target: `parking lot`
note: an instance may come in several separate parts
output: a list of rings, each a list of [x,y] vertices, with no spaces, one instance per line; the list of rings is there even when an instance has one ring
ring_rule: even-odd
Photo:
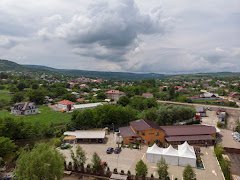
[[[223,146],[224,147],[228,147],[233,148],[240,149],[240,142],[237,142],[237,141],[233,139],[232,132],[232,131],[224,129],[221,129],[220,136],[221,134],[221,143]]]
[[[213,125],[211,126],[216,126],[218,121],[218,118],[216,114],[216,111],[207,111],[206,114],[207,116],[206,117],[202,117],[202,124]]]
[[[232,166],[231,165],[231,170],[232,174],[240,176],[240,154],[231,153],[227,153],[228,156],[231,162]]]
[[[101,157],[102,161],[103,161],[107,162],[110,169],[112,170],[116,167],[119,171],[123,169],[126,173],[133,166],[135,166],[137,160],[141,159],[143,157],[145,150],[146,152],[146,147],[140,150],[127,148],[123,149],[122,150],[119,154],[107,154],[106,151],[108,147],[113,147],[113,148],[117,147],[117,145],[114,141],[113,136],[112,134],[107,136],[108,140],[106,144],[81,144],[81,146],[85,151],[87,154],[87,164],[91,163],[91,159],[94,152],[95,152]],[[70,150],[60,150],[65,157],[67,162],[71,161],[71,157]],[[73,150],[75,150],[77,145],[73,145]]]
[[[220,136],[221,136],[219,140],[223,147],[240,148],[240,142],[235,141],[232,136],[232,133],[233,131],[225,129],[220,129]],[[218,118],[215,111],[207,111],[207,117],[203,117],[202,120],[202,124],[213,125],[211,126],[216,126],[218,121]]]
[[[134,149],[124,148],[120,154],[107,154],[106,151],[108,147],[113,147],[113,148],[117,147],[117,146],[113,139],[113,134],[107,136],[108,140],[106,144],[80,144],[82,148],[86,151],[87,155],[87,164],[91,163],[91,159],[94,152],[95,152],[101,157],[102,161],[107,162],[110,169],[112,170],[117,167],[118,171],[124,170],[126,173],[129,169],[133,173],[135,173],[135,166],[137,162],[141,159],[147,164],[148,168],[148,175],[154,174],[155,178],[158,176],[156,171],[157,169],[156,164],[147,162],[145,153],[147,149],[147,146],[143,146],[140,150]],[[206,179],[208,178],[212,180],[219,180],[223,179],[220,168],[217,163],[216,159],[213,152],[213,146],[208,148],[201,148],[202,155],[202,159],[205,166],[205,170],[194,169],[197,175],[197,179]],[[173,166],[169,165],[169,173],[171,178],[175,178],[182,179],[182,174],[184,167],[177,166]],[[71,155],[70,150],[59,150],[66,158],[67,162],[71,161]],[[76,149],[76,145],[73,145],[73,150]]]

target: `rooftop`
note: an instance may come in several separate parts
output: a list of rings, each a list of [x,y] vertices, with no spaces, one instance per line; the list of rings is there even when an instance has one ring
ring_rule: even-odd
[[[78,130],[76,131],[70,131],[64,132],[64,135],[67,136],[75,136],[77,140],[78,139],[104,139],[105,137],[105,131],[96,131],[98,130],[94,131],[82,130]]]
[[[73,105],[74,103],[74,102],[67,100],[61,100],[63,101],[59,101],[58,104],[67,105]]]
[[[125,94],[125,93],[118,90],[110,90],[105,93],[107,94]]]
[[[19,110],[23,111],[33,109],[37,108],[36,107],[34,102],[22,102],[14,104],[13,109],[15,110]]]
[[[73,105],[74,108],[77,109],[93,108],[99,106],[104,105],[101,103],[88,103],[86,104],[81,104]]]
[[[137,137],[138,135],[132,130],[130,126],[126,126],[128,127],[121,127],[120,126],[119,131],[122,137],[129,137],[133,136]]]
[[[216,133],[216,128],[212,126],[200,125],[174,125],[172,126],[161,126],[161,127],[165,132],[167,137],[168,136],[183,136],[204,135],[208,135]]]
[[[141,120],[138,120],[130,122],[130,125],[134,130],[139,131],[151,129],[160,129],[160,125],[159,127],[158,124],[156,122],[147,120],[139,119]]]
[[[213,140],[213,137],[210,135],[196,135],[194,136],[174,136],[168,137],[165,139],[169,142],[178,141],[185,141],[200,140]]]

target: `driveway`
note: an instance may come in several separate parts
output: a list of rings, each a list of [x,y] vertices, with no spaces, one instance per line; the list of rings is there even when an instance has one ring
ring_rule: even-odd
[[[213,125],[211,126],[216,126],[218,121],[218,118],[216,114],[216,111],[206,111],[206,115],[208,115],[206,117],[202,117],[202,124]]]

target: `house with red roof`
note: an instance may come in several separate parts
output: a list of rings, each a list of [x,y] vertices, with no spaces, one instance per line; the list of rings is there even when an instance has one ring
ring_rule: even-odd
[[[107,97],[107,99],[112,99],[110,100],[118,101],[120,97],[125,96],[127,95],[125,93],[118,90],[110,90],[105,93]]]
[[[59,101],[56,105],[57,108],[61,111],[65,112],[72,111],[73,110],[73,106],[75,103],[71,101],[67,100],[61,100],[63,101]]]
[[[153,98],[153,94],[151,93],[144,93],[143,92],[142,97],[147,98]]]

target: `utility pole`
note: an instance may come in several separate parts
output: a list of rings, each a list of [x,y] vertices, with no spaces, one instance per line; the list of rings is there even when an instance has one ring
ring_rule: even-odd
[[[114,135],[114,123],[112,123],[113,129],[113,137]]]

